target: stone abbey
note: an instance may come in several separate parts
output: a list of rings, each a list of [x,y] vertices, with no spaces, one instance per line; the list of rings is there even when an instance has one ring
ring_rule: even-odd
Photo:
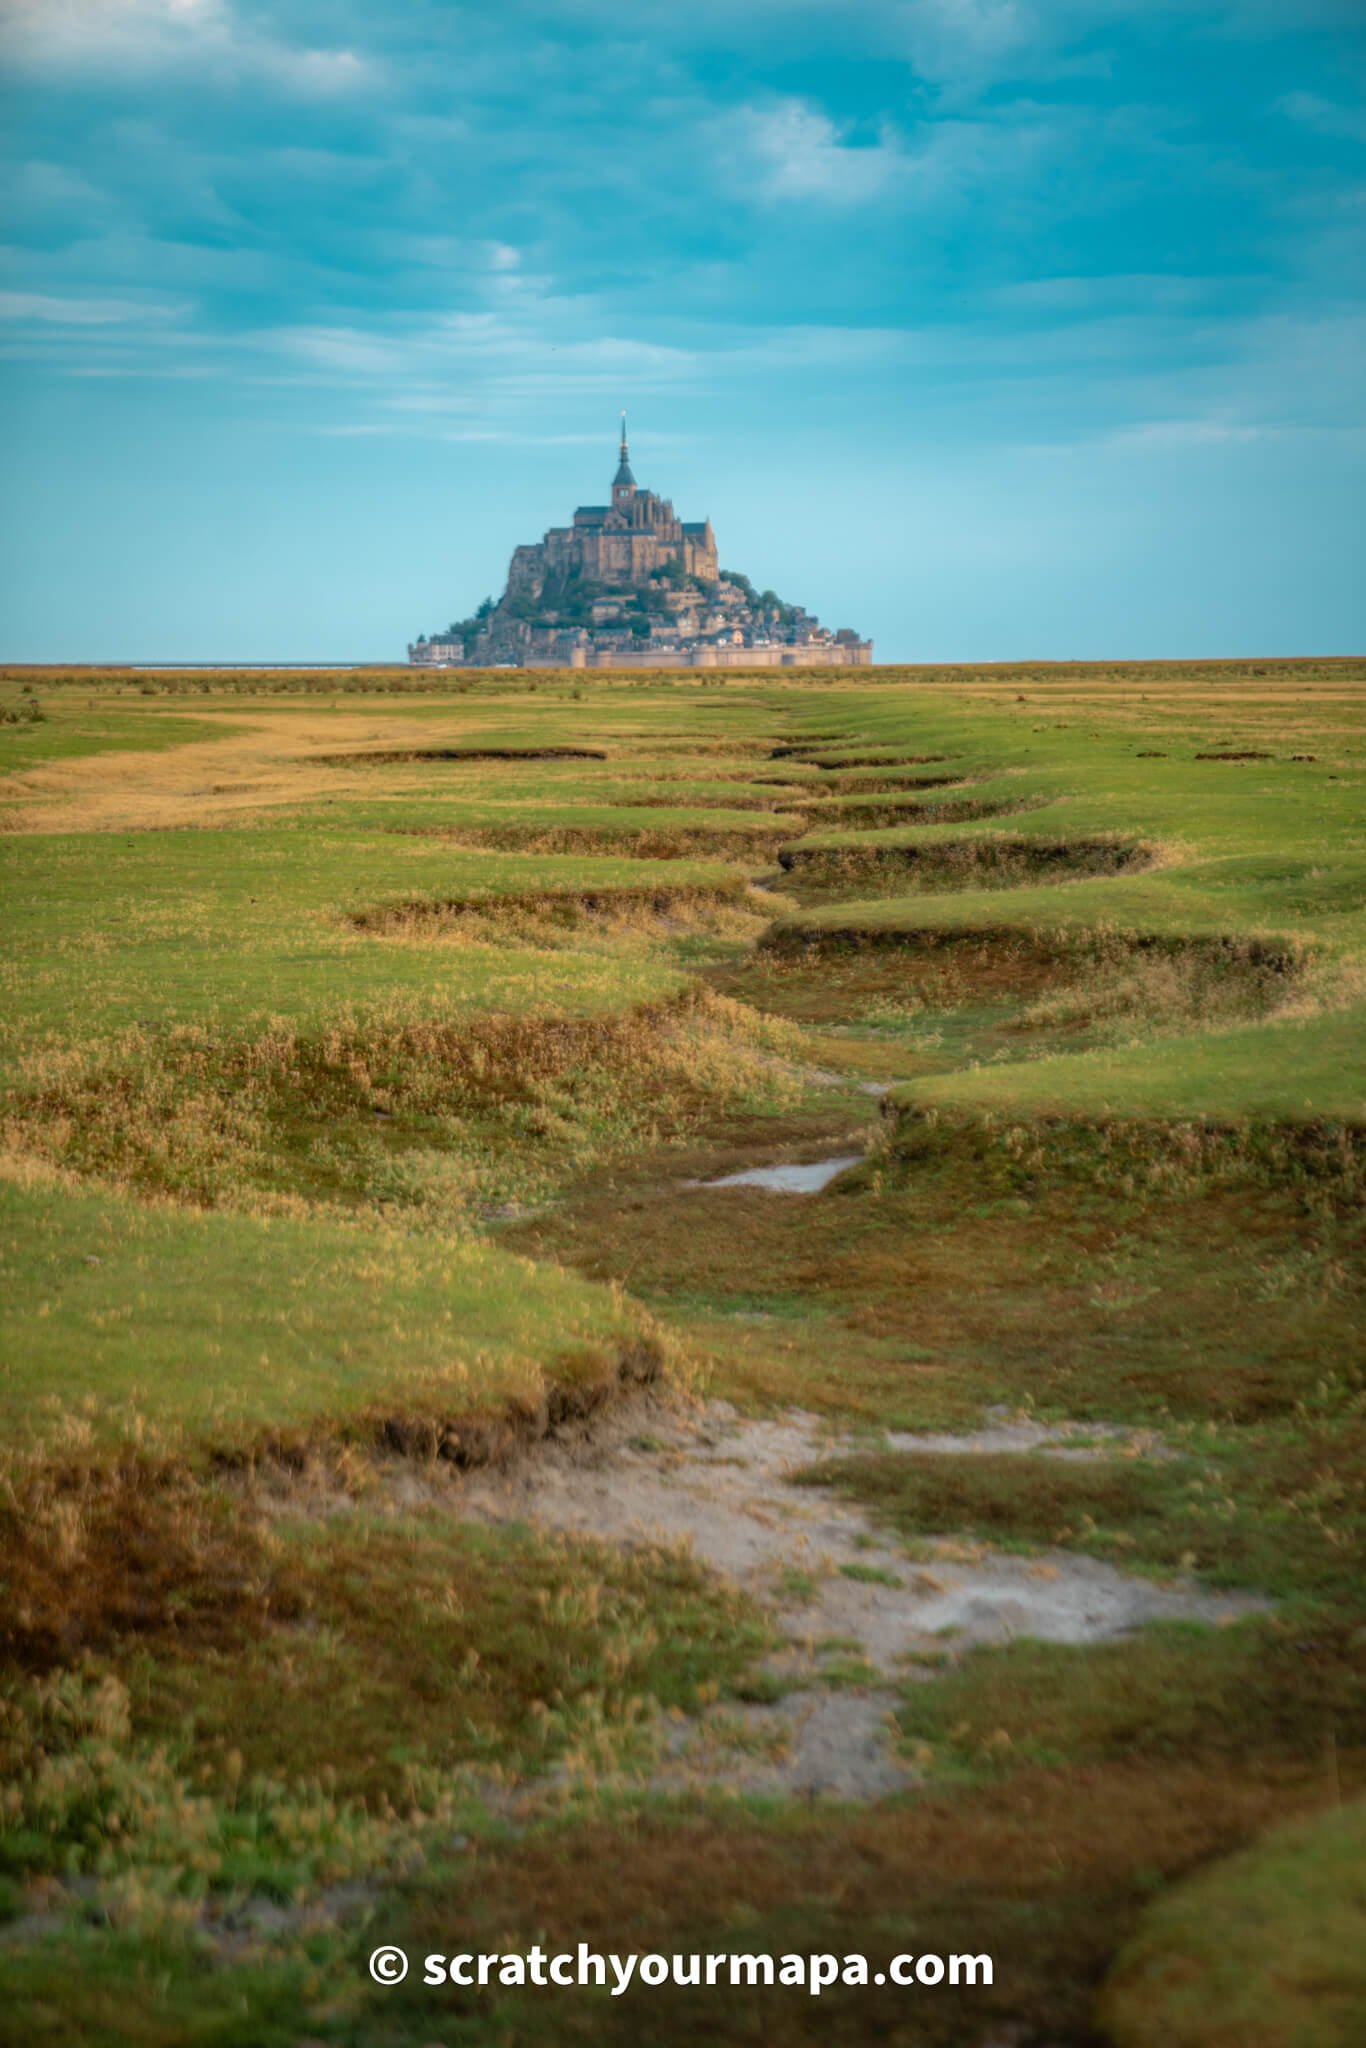
[[[845,627],[833,633],[798,605],[784,603],[772,590],[757,592],[747,576],[721,569],[711,521],[680,522],[670,501],[637,485],[631,467],[623,413],[619,457],[609,505],[579,507],[570,526],[551,528],[540,542],[516,547],[501,600],[487,600],[472,617],[409,645],[409,662],[423,666],[638,667],[784,667],[868,665],[873,645]]]

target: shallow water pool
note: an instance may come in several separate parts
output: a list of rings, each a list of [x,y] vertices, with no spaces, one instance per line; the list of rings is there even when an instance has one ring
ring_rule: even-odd
[[[856,1152],[805,1164],[786,1164],[745,1170],[713,1180],[691,1183],[696,1187],[717,1188],[752,1186],[783,1193],[812,1194],[822,1189],[840,1174],[861,1162],[864,1155]]]

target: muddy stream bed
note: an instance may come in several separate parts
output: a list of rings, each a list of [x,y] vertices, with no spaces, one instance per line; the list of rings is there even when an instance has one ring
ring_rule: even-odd
[[[795,1472],[854,1444],[809,1414],[752,1419],[719,1400],[687,1407],[650,1396],[615,1408],[586,1430],[545,1447],[510,1471],[476,1475],[461,1482],[461,1512],[488,1522],[512,1521],[613,1544],[679,1546],[755,1599],[773,1618],[780,1641],[761,1669],[782,1697],[765,1704],[726,1703],[672,1730],[667,1761],[651,1780],[657,1790],[709,1783],[749,1792],[873,1799],[913,1782],[914,1772],[893,1747],[891,1723],[897,1688],[910,1680],[928,1681],[965,1650],[1027,1636],[1063,1643],[1094,1644],[1157,1620],[1227,1621],[1265,1605],[1254,1596],[1210,1593],[1184,1581],[1156,1581],[1062,1550],[1022,1557],[958,1539],[929,1539],[906,1549],[826,1485],[792,1484]],[[1051,1427],[999,1418],[964,1436],[883,1436],[886,1447],[925,1453],[1033,1453],[1069,1459],[1169,1455],[1155,1436],[1096,1425]]]
[[[756,1602],[770,1618],[777,1643],[757,1672],[759,1700],[724,1702],[671,1726],[649,1783],[658,1790],[710,1787],[759,1794],[872,1800],[914,1784],[916,1771],[896,1745],[893,1712],[907,1682],[930,1682],[968,1650],[1024,1637],[1077,1645],[1098,1643],[1159,1621],[1223,1623],[1268,1605],[1255,1595],[1209,1592],[1184,1579],[1155,1580],[1063,1549],[1023,1556],[947,1535],[905,1546],[831,1486],[812,1482],[809,1467],[844,1453],[874,1448],[919,1455],[1028,1453],[1057,1459],[1157,1459],[1172,1455],[1155,1433],[1096,1423],[1048,1425],[992,1410],[980,1428],[961,1435],[852,1434],[801,1411],[750,1418],[721,1400],[695,1403],[651,1393],[611,1407],[508,1470],[472,1474],[460,1482],[459,1512],[488,1523],[513,1522],[615,1545],[681,1547]],[[762,1161],[720,1175],[670,1183],[696,1191],[765,1190],[778,1202],[814,1201],[866,1157],[848,1135],[819,1159]],[[894,1084],[823,1072],[811,1078],[882,1097]]]

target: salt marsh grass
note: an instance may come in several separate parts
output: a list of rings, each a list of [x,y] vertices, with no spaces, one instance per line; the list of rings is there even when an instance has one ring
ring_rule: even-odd
[[[1188,1894],[1189,1871],[1366,1786],[1366,1703],[1360,1679],[1363,1411],[1359,1353],[1366,931],[1360,663],[1257,661],[752,676],[62,673],[0,677],[3,864],[0,1480],[0,1911],[18,1918],[0,1959],[23,2040],[427,2042],[432,2011],[366,1989],[356,1958],[367,1917],[420,1952],[459,1924],[474,1946],[612,1931],[598,1946],[864,1947],[875,1923],[895,1947],[991,1948],[1010,1993],[973,2020],[1005,2038],[1087,2039],[1096,1988],[1124,1950],[1105,2013],[1140,2048],[1149,1969],[1176,1985],[1199,1924],[1338,1864],[1343,1841],[1291,1837]],[[743,1595],[681,1550],[467,1519],[470,1469],[600,1450],[618,1404],[720,1395],[748,1418],[808,1409],[834,1434],[811,1484],[865,1513],[907,1557],[832,1575],[868,1599],[993,1551],[1189,1576],[1271,1602],[1225,1628],[1168,1624],[1104,1644],[933,1645],[891,1680],[833,1634],[813,1686],[828,1707],[886,1685],[888,1739],[919,1776],[906,1798],[864,1808],[723,1797],[727,1757],[782,1748],[765,1716],[793,1706],[778,1606],[820,1591],[794,1560],[771,1600]],[[883,2040],[896,2016],[875,1996],[783,2018],[784,2039]],[[747,1167],[857,1151],[863,1162],[812,1198],[734,1183]],[[1003,1426],[1050,1422],[1075,1461],[973,1446]],[[696,1730],[712,1776],[678,1801],[666,1788],[680,1730]],[[708,2018],[711,2040],[759,2038],[740,2006]],[[583,2038],[616,2039],[617,2012],[573,2008]],[[922,2006],[927,2041],[962,2042],[946,2006]],[[660,2007],[663,2038],[690,2039],[688,2014]],[[916,1435],[949,1431],[960,1447],[919,1456]]]

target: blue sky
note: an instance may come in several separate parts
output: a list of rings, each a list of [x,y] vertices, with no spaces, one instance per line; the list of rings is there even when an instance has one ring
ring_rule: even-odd
[[[618,408],[629,407],[636,476],[717,527],[724,564],[867,633],[886,661],[1361,651],[1366,272],[1366,13],[1358,0],[696,0],[675,7],[602,0],[0,0],[5,135],[0,206],[0,390],[7,461],[0,657],[24,659],[382,659],[501,588],[512,546],[606,495]]]

